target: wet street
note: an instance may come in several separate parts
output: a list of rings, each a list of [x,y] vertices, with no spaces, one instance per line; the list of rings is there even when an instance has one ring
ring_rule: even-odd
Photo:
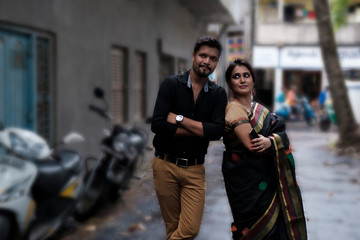
[[[338,239],[355,240],[360,239],[360,157],[354,154],[350,156],[336,156],[332,147],[336,139],[336,135],[333,131],[326,133],[320,132],[317,127],[310,128],[300,123],[288,125],[288,133],[293,146],[298,180],[303,196],[305,212],[307,218],[308,234],[310,240],[327,240]],[[80,223],[75,232],[58,238],[62,240],[76,240],[80,239],[97,240],[127,239],[140,240],[157,240],[164,239],[165,231],[160,215],[159,208],[153,187],[151,165],[153,152],[149,152],[145,157],[136,174],[140,178],[132,180],[130,189],[125,192],[120,200],[115,204],[110,204],[103,209],[95,216],[84,223]],[[223,148],[221,141],[211,143],[206,161],[207,183],[207,192],[206,205],[200,232],[197,239],[202,240],[208,240],[231,239],[230,226],[231,220],[231,213],[228,204],[221,172],[221,160]]]

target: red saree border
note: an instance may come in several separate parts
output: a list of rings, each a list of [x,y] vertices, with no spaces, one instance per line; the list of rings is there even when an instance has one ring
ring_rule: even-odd
[[[265,119],[269,112],[269,110],[262,105],[258,103],[254,102],[255,105],[253,106],[252,111],[249,116],[251,126],[255,129],[258,134],[263,127],[263,123]]]
[[[300,195],[297,190],[297,185],[295,179],[292,175],[291,168],[289,161],[285,152],[284,146],[282,140],[280,136],[276,134],[269,136],[274,145],[276,154],[275,159],[279,178],[278,187],[280,201],[289,238],[299,240],[306,240],[307,238],[304,213],[302,207],[302,201]]]
[[[263,216],[261,216],[255,224],[239,239],[242,240],[255,240],[259,239],[260,240],[264,238],[271,230],[274,226],[278,218],[280,209],[278,197],[277,193],[275,192],[273,199],[268,208],[265,212]]]

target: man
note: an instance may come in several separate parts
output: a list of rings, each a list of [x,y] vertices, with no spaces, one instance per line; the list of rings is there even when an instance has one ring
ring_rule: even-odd
[[[327,96],[327,93],[329,89],[327,85],[320,93],[318,101],[319,105],[319,106],[321,110],[325,108],[325,104]]]
[[[222,136],[224,128],[225,109],[227,102],[226,91],[209,80],[208,76],[215,70],[221,53],[221,45],[216,39],[209,37],[200,37],[194,47],[192,58],[192,68],[186,73],[165,78],[160,87],[154,109],[153,118],[151,128],[155,135],[153,142],[155,149],[155,154],[153,165],[154,184],[166,230],[166,239],[194,239],[199,231],[204,208],[206,187],[204,162],[210,140],[218,140]]]
[[[287,98],[286,102],[290,108],[290,115],[291,119],[298,120],[298,119],[300,115],[301,107],[299,106],[300,102],[300,100],[298,94],[298,89],[296,85],[292,85],[287,95],[286,99]]]

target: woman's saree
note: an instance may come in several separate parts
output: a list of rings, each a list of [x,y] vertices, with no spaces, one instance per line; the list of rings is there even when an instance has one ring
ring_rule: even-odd
[[[252,110],[249,116],[249,121],[251,125],[257,133],[269,138],[271,141],[271,148],[262,157],[267,165],[269,161],[272,165],[269,169],[274,172],[270,174],[273,187],[270,193],[264,193],[265,197],[260,197],[255,200],[258,202],[265,202],[266,206],[251,222],[251,226],[246,227],[240,222],[241,229],[237,229],[236,221],[233,225],[233,231],[241,232],[240,239],[263,239],[273,230],[274,226],[284,225],[287,234],[287,239],[302,240],[307,240],[306,224],[300,190],[296,182],[294,158],[293,157],[289,140],[285,131],[285,126],[283,122],[266,108],[258,103],[254,103]],[[258,161],[259,155],[254,154],[246,151],[237,152],[225,151],[224,156],[223,171],[230,204],[234,215],[239,215],[236,208],[244,206],[244,201],[237,198],[234,189],[239,186],[244,186],[240,183],[233,180],[236,179],[232,175],[239,174],[239,171],[243,171],[242,174],[246,174],[246,170],[241,170],[233,163],[235,158],[245,158],[247,162],[254,161]],[[249,179],[256,180],[256,176],[253,176]],[[279,223],[278,217],[284,218]],[[254,203],[248,202],[250,205]],[[237,201],[242,203],[237,204]]]

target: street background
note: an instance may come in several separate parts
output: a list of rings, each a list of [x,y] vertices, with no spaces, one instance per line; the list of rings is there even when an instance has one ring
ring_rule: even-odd
[[[302,192],[308,230],[308,240],[328,240],[337,239],[356,240],[360,239],[360,157],[354,153],[346,156],[338,156],[334,146],[337,136],[335,127],[330,131],[325,133],[318,130],[317,126],[313,127],[307,127],[304,122],[288,124],[288,134],[293,146],[297,173],[297,180]],[[143,240],[147,239],[154,240],[164,239],[165,231],[153,186],[151,165],[153,152],[149,152],[137,172],[140,179],[133,179],[130,189],[124,193],[121,199],[116,204],[108,206],[87,222],[79,225],[75,232],[59,239],[66,240],[84,239],[91,240],[103,240],[122,239]],[[226,196],[221,170],[221,162],[223,146],[221,141],[211,142],[206,161],[207,187],[206,205],[200,232],[197,239],[206,240],[231,239],[230,226],[232,219]]]
[[[32,130],[46,139],[51,146],[57,145],[68,132],[80,132],[86,141],[68,147],[78,152],[83,159],[97,154],[106,124],[103,119],[88,111],[89,103],[101,107],[106,105],[115,123],[127,127],[144,122],[152,113],[159,86],[165,76],[182,73],[190,68],[193,47],[196,39],[204,34],[218,38],[224,49],[215,72],[210,76],[211,80],[228,90],[225,82],[224,73],[230,61],[236,58],[246,58],[253,65],[257,79],[256,94],[260,102],[273,111],[278,107],[277,97],[296,85],[300,96],[306,97],[320,120],[318,99],[321,92],[333,82],[325,69],[319,39],[313,0],[127,0],[88,0],[84,1],[62,0],[0,0],[0,121],[5,127],[14,126]],[[339,133],[333,122],[330,131],[321,132],[317,125],[310,127],[303,122],[288,123],[288,132],[294,148],[298,179],[303,196],[310,240],[335,239],[360,239],[360,190],[360,157],[349,149],[346,156],[334,147]],[[87,222],[79,224],[74,233],[65,228],[55,239],[69,240],[148,239],[153,240],[164,239],[164,229],[153,187],[151,166],[153,152],[147,152],[137,172],[138,179],[133,179],[130,187],[116,204],[109,204]],[[231,215],[226,196],[220,167],[223,148],[221,141],[211,142],[206,162],[208,191],[203,222],[198,240],[230,239]],[[360,0],[351,0],[345,10],[347,23],[334,33],[347,95],[352,112],[359,125],[360,117]],[[104,88],[107,105],[93,96],[94,87]],[[348,112],[336,115],[344,118],[353,115]],[[334,110],[330,107],[327,113],[334,119]],[[346,95],[333,101],[346,100]],[[149,131],[149,125],[143,125]]]

